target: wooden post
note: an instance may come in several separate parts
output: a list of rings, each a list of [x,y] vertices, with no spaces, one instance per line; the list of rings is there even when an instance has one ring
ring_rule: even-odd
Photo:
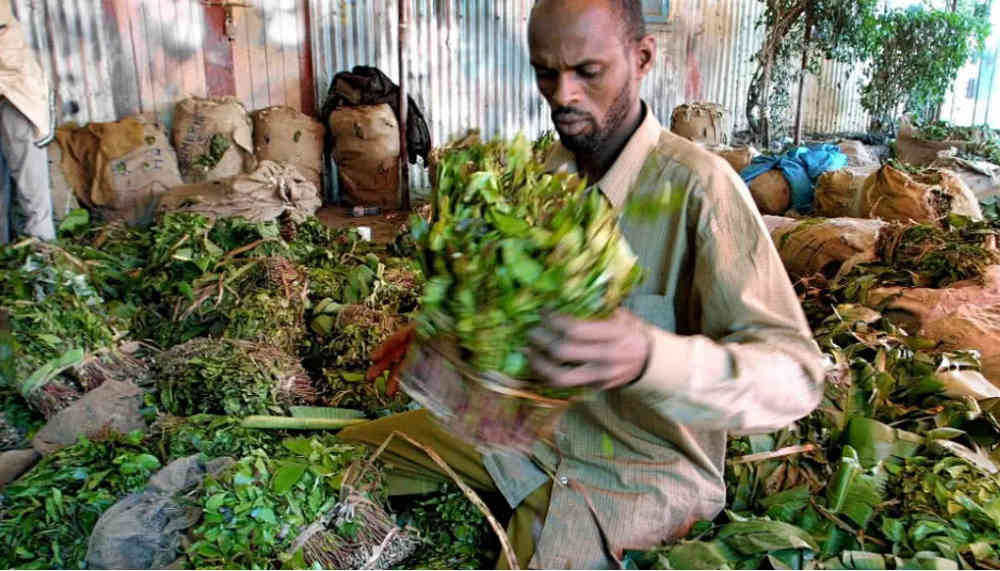
[[[401,209],[405,211],[410,209],[409,170],[407,143],[408,96],[406,89],[406,77],[407,73],[406,60],[406,48],[408,33],[408,10],[409,0],[398,0],[399,37],[398,48],[399,74],[399,93],[400,99],[399,106],[400,170]]]

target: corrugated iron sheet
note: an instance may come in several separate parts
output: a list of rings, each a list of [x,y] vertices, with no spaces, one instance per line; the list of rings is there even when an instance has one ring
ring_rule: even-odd
[[[397,0],[241,0],[230,10],[232,39],[220,41],[223,7],[198,0],[13,0],[13,6],[57,91],[62,121],[106,121],[141,112],[151,112],[168,122],[174,102],[187,95],[236,94],[251,110],[279,103],[310,110],[314,101],[321,104],[334,73],[360,64],[374,65],[397,79]],[[471,128],[480,128],[486,137],[524,132],[533,137],[549,128],[547,107],[537,92],[528,60],[525,32],[532,0],[409,0],[411,19],[407,66],[407,88],[427,117],[434,144],[441,144]],[[746,129],[745,98],[755,65],[749,60],[762,42],[762,32],[755,27],[764,5],[757,0],[674,0],[670,23],[649,26],[658,41],[657,63],[643,85],[642,94],[665,125],[674,106],[687,101],[714,101],[731,110],[734,130]],[[819,77],[806,80],[805,130],[829,132],[863,129],[868,119],[858,105],[857,67],[826,63]],[[423,169],[414,168],[412,180],[416,187],[428,185]]]
[[[60,122],[71,121],[82,123],[113,120],[137,113],[150,113],[169,124],[175,102],[189,96],[236,95],[249,110],[275,105],[286,105],[312,112],[314,96],[307,38],[309,34],[306,0],[238,0],[227,11],[226,2],[194,0],[13,0],[13,8],[56,91]],[[225,24],[227,14],[232,22]]]
[[[464,134],[467,128],[479,128],[485,136],[510,136],[519,131],[535,136],[549,128],[547,108],[536,90],[528,60],[526,30],[532,0],[411,0],[410,40],[407,55],[407,89],[426,115],[435,145]],[[649,25],[658,42],[657,64],[642,86],[642,95],[665,125],[674,106],[689,101],[714,101],[731,110],[735,130],[746,129],[745,100],[755,65],[750,59],[763,41],[763,33],[755,25],[764,7],[758,0],[675,0],[670,24]],[[321,101],[334,74],[357,65],[376,65],[394,79],[398,77],[397,34],[397,3],[393,0],[309,0],[316,83]],[[826,62],[819,76],[807,79],[804,122],[807,132],[830,132],[863,130],[868,119],[858,103],[856,67]],[[413,185],[428,184],[422,169],[413,169]]]

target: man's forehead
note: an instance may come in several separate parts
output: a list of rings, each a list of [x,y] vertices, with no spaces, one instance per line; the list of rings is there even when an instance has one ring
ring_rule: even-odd
[[[607,0],[540,0],[532,11],[529,27],[529,44],[533,58],[540,57],[547,59],[557,56],[562,64],[576,65],[590,59],[607,59],[610,50],[620,47],[620,19]]]

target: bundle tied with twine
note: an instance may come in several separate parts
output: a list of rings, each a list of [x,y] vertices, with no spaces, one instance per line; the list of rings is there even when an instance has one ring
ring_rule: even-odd
[[[301,551],[305,562],[311,566],[319,565],[327,569],[387,569],[400,563],[415,552],[421,541],[411,528],[400,528],[382,506],[370,499],[378,478],[368,477],[376,459],[382,454],[394,438],[399,437],[426,453],[455,483],[471,503],[479,509],[497,535],[511,570],[520,569],[515,552],[503,528],[477,493],[430,447],[399,431],[394,431],[359,469],[358,463],[351,466],[345,475],[341,489],[341,500],[316,521],[304,529],[293,542],[290,553]],[[349,523],[360,524],[352,538],[347,538],[336,530]]]

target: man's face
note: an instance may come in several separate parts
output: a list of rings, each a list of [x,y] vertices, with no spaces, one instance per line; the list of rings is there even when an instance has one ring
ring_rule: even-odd
[[[540,2],[533,11],[529,25],[529,49],[538,87],[550,106],[552,119],[563,145],[572,152],[593,153],[621,128],[633,107],[639,105],[636,90],[644,68],[636,60],[641,57],[637,49],[637,42],[626,40],[617,14],[611,10],[606,1],[557,0]]]

